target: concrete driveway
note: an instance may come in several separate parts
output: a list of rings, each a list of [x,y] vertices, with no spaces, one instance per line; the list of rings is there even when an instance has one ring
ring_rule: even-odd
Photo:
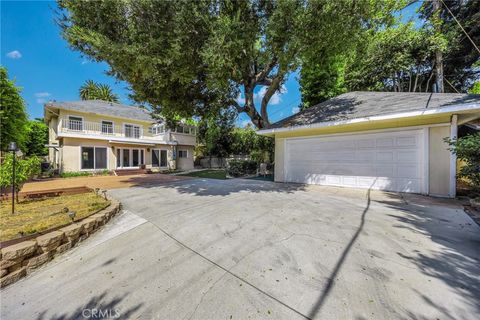
[[[1,319],[66,319],[87,317],[96,318],[142,319],[477,319],[480,312],[480,229],[454,202],[421,197],[334,188],[310,187],[244,180],[208,180],[194,179],[160,185],[111,190],[111,194],[121,200],[125,211],[91,238],[30,276],[1,291]]]

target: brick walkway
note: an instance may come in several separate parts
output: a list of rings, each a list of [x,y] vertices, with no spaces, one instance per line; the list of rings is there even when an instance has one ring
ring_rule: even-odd
[[[63,178],[58,178],[45,181],[38,181],[26,183],[22,188],[22,192],[40,191],[56,189],[77,187],[86,186],[92,188],[110,189],[121,188],[125,188],[135,186],[148,186],[172,182],[189,179],[193,179],[191,177],[177,176],[162,174],[143,174],[141,175],[119,176],[101,176],[85,177]]]

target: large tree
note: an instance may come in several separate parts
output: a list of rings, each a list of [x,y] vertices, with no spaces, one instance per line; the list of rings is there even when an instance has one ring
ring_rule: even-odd
[[[372,31],[367,34],[364,42],[353,52],[345,73],[345,81],[349,90],[369,90],[409,92],[431,91],[433,68],[435,41],[433,33],[428,29],[419,29],[412,23],[402,23],[376,31]]]
[[[456,91],[467,92],[474,82],[480,80],[480,53],[477,49],[480,45],[480,1],[476,0],[466,0],[462,1],[454,0],[438,0],[440,4],[438,13],[435,12],[434,1],[424,1],[420,10],[421,16],[427,20],[426,28],[430,25],[438,25],[437,36],[441,35],[447,42],[443,55],[443,62],[444,76],[447,81],[444,86],[446,92],[454,92]],[[477,48],[471,43],[472,41],[476,44]]]
[[[394,0],[290,0],[278,1],[262,0],[236,1],[232,0],[168,1],[86,1],[58,0],[61,11],[58,18],[64,37],[73,48],[97,61],[106,61],[110,67],[109,73],[129,83],[138,102],[148,103],[157,111],[168,117],[176,115],[186,118],[196,115],[217,114],[220,109],[233,107],[239,112],[245,112],[256,127],[261,128],[269,127],[268,104],[272,96],[280,90],[289,73],[299,68],[303,60],[316,55],[333,56],[355,41],[358,32],[385,17],[398,2]],[[259,86],[266,86],[265,93],[259,106],[255,106],[254,95]],[[242,90],[245,98],[241,104],[236,100]]]
[[[6,151],[10,142],[16,142],[19,147],[23,150],[25,150],[26,129],[28,118],[25,109],[25,103],[20,94],[20,90],[10,78],[9,80],[6,68],[0,66],[0,132],[1,136],[0,143],[0,151]]]

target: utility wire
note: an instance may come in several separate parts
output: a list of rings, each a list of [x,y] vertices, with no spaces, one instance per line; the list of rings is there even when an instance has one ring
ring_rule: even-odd
[[[480,53],[480,50],[478,46],[477,46],[469,35],[460,23],[455,16],[451,11],[448,6],[447,6],[443,0],[440,0],[445,7],[456,22],[462,30],[467,37],[478,52]]]

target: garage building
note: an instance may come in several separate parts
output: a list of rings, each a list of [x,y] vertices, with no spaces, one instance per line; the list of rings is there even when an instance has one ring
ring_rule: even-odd
[[[368,188],[388,191],[417,193],[448,197],[454,197],[456,188],[455,177],[457,164],[455,155],[450,152],[444,139],[458,137],[458,127],[464,125],[477,126],[480,118],[480,95],[428,93],[375,92],[350,92],[326,101],[273,124],[268,129],[257,131],[263,135],[275,137],[275,181],[347,187]]]

